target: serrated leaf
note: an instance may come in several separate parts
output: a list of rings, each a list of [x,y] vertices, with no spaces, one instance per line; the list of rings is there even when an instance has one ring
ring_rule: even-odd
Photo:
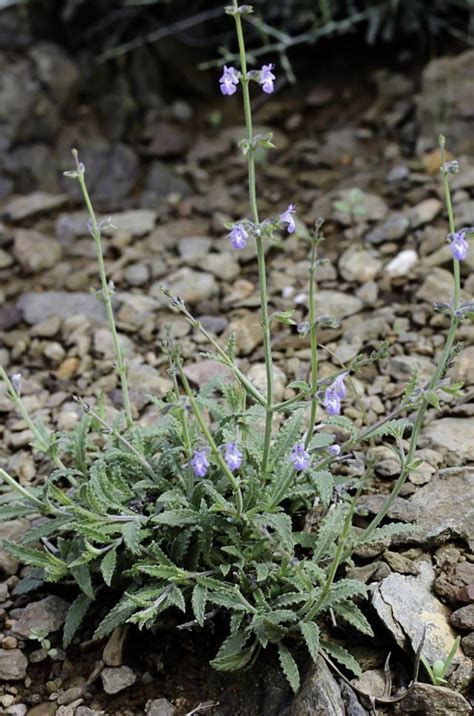
[[[307,622],[300,622],[299,626],[309,653],[313,661],[316,662],[319,653],[320,633],[319,628],[315,622],[311,621]]]
[[[63,630],[63,647],[66,648],[68,647],[80,626],[92,602],[92,600],[86,595],[82,593],[77,597],[68,610]]]
[[[294,693],[296,694],[300,687],[300,677],[298,667],[293,657],[290,652],[284,644],[280,643],[278,645],[279,660],[283,671]]]
[[[247,647],[248,635],[240,631],[230,635],[223,643],[216,656],[210,663],[216,669],[220,671],[234,671],[245,667],[251,660],[255,647],[255,642]]]
[[[108,551],[102,560],[100,565],[100,569],[106,585],[110,587],[115,570],[117,562],[117,551],[115,547]]]
[[[362,675],[362,669],[354,657],[345,649],[341,646],[332,642],[325,641],[321,641],[320,648],[330,657],[334,659],[351,671],[359,679]]]
[[[327,470],[318,470],[320,471],[311,472],[311,479],[315,485],[321,500],[322,505],[326,507],[329,505],[332,497],[334,486],[334,478],[331,472]]]
[[[320,432],[313,435],[310,441],[308,448],[309,451],[316,449],[319,449],[327,447],[333,444],[335,440],[333,433],[324,432]]]
[[[126,523],[121,527],[121,530],[124,541],[129,551],[136,555],[141,553],[140,546],[140,534],[141,524],[138,520],[134,520]]]
[[[95,599],[94,589],[92,585],[90,570],[87,565],[83,565],[78,567],[72,568],[70,566],[70,571],[76,582],[80,588],[83,593],[93,600]]]
[[[357,629],[362,633],[372,636],[374,635],[372,628],[365,616],[357,606],[353,602],[348,601],[340,602],[333,606],[335,613],[343,617],[346,621]]]
[[[196,620],[201,627],[205,626],[204,625],[205,615],[205,611],[207,600],[207,589],[200,584],[196,584],[193,589],[191,601],[194,615]]]
[[[429,404],[437,410],[441,409],[439,398],[435,391],[426,391],[424,395],[425,395],[425,398]]]
[[[159,524],[162,524],[173,527],[181,527],[194,524],[198,523],[199,513],[191,509],[182,509],[178,510],[168,510],[157,516],[152,518],[152,522]]]
[[[95,639],[99,639],[111,633],[115,628],[124,624],[136,609],[136,605],[129,595],[124,595],[121,599],[104,618],[99,624],[93,635]]]
[[[293,552],[294,546],[294,542],[292,532],[292,521],[290,516],[282,512],[283,513],[268,513],[261,515],[255,516],[255,523],[259,525],[269,527],[276,533],[283,548],[291,553]]]

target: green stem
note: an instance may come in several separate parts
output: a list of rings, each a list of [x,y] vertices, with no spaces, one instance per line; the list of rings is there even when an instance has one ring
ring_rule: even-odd
[[[109,326],[111,332],[116,358],[116,365],[121,385],[124,406],[127,426],[129,428],[133,426],[133,420],[131,404],[129,394],[126,367],[119,341],[116,327],[112,304],[110,287],[108,283],[101,241],[101,234],[86,184],[84,167],[79,163],[78,158],[77,151],[73,149],[73,154],[76,160],[77,168],[77,175],[91,223],[91,231],[95,244],[101,284],[101,292],[105,307]]]
[[[184,407],[179,407],[179,419],[182,427],[183,439],[185,450],[188,461],[192,459],[192,448],[187,421]],[[186,490],[188,499],[191,499],[194,488],[194,477],[192,468],[189,464],[186,470]],[[180,396],[179,388],[174,365],[172,364],[171,366],[174,391],[176,395],[176,398],[179,402]]]
[[[44,511],[44,506],[42,502],[21,485],[2,468],[0,468],[0,478],[4,480],[8,484],[17,492],[37,507],[42,514]]]
[[[270,327],[270,323],[268,315],[265,256],[262,236],[255,234],[257,252],[260,298],[266,374],[266,412],[262,464],[262,477],[266,476],[269,458],[273,417],[273,374]],[[253,129],[247,68],[246,54],[240,13],[236,12],[234,16],[238,42],[241,67],[241,78],[247,139],[249,144],[247,155],[248,167],[248,183],[250,207],[252,219],[255,225],[259,224],[258,210],[256,192],[255,167],[255,153],[253,145]],[[238,10],[238,0],[233,0],[234,9]]]
[[[311,391],[311,405],[309,422],[305,442],[305,447],[308,447],[310,441],[313,434],[316,421],[317,405],[318,403],[316,395],[317,391],[318,367],[317,340],[317,328],[315,312],[316,274],[317,244],[313,242],[311,250],[309,281],[309,310],[310,332],[311,366],[311,377],[310,381]]]
[[[243,499],[239,484],[236,478],[230,470],[216,444],[203,417],[201,412],[182,367],[178,365],[178,369],[183,386],[194,414],[202,432],[211,450],[213,456],[227,478],[232,487],[236,497],[237,515],[239,518],[243,512]]]

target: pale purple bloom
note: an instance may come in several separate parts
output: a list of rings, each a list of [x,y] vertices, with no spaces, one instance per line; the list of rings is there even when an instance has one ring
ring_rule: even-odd
[[[20,373],[16,373],[11,376],[11,382],[15,391],[18,395],[21,394],[22,388],[22,374]]]
[[[453,258],[459,261],[466,259],[468,252],[469,247],[468,243],[465,238],[465,231],[458,231],[448,236],[450,243],[449,247],[452,254]]]
[[[227,95],[233,95],[236,91],[236,87],[239,82],[239,75],[236,69],[232,67],[224,66],[223,73],[219,80],[222,94]]]
[[[207,473],[209,466],[209,462],[207,458],[206,450],[195,450],[193,457],[190,462],[193,470],[196,477],[204,477]]]
[[[249,236],[245,228],[242,223],[234,225],[234,226],[229,235],[233,247],[239,250],[245,248],[247,244]]]
[[[293,451],[290,457],[290,459],[296,471],[302,471],[306,470],[309,466],[310,462],[310,457],[309,453],[305,449],[303,443],[298,443],[293,447]]]
[[[279,224],[287,224],[287,230],[289,234],[293,233],[296,227],[293,215],[295,212],[295,205],[290,204],[286,210],[279,217]]]
[[[340,374],[326,390],[323,404],[326,410],[329,415],[339,415],[341,411],[341,401],[346,397],[347,391],[344,381],[347,373]]]
[[[276,78],[272,71],[274,67],[273,63],[268,65],[263,65],[261,69],[260,74],[259,82],[264,92],[268,93],[272,93],[274,89],[274,81]]]
[[[226,451],[224,457],[226,463],[230,470],[233,472],[240,469],[242,461],[242,454],[240,450],[236,447],[235,443],[227,443],[225,447]]]
[[[339,444],[336,443],[328,447],[328,452],[331,456],[336,457],[340,454],[341,450],[341,448]]]
[[[345,377],[347,376],[347,372],[345,372],[336,377],[336,378],[333,382],[330,387],[334,392],[337,397],[341,400],[346,397],[347,391],[344,381]]]

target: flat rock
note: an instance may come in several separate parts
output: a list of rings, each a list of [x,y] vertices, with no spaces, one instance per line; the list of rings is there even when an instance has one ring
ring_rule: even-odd
[[[5,539],[18,543],[30,528],[30,522],[26,519],[19,519],[2,522],[0,522],[0,572],[3,572],[8,575],[14,575],[18,569],[19,563],[6,551],[2,545]]]
[[[35,230],[25,229],[18,229],[15,233],[13,252],[17,260],[20,264],[23,270],[28,273],[35,273],[52,267],[60,260],[62,253],[61,245],[54,239],[50,238]]]
[[[217,376],[227,377],[229,381],[232,381],[233,372],[228,367],[216,361],[210,360],[200,360],[198,363],[188,365],[184,368],[184,372],[189,380],[196,385],[200,387],[204,385]]]
[[[398,496],[394,501],[389,509],[387,514],[390,519],[405,522],[413,522],[417,519],[419,512],[418,508],[407,500]],[[356,507],[356,513],[361,514],[367,512],[371,514],[377,514],[385,501],[386,496],[381,494],[375,494],[371,495],[363,495],[359,500]]]
[[[442,453],[457,457],[456,463],[463,461],[469,462],[474,460],[474,421],[470,418],[460,418],[446,417],[435,421],[429,425],[423,430],[422,435],[429,444],[429,446]]]
[[[223,341],[228,340],[231,334],[235,333],[236,339],[236,352],[238,356],[249,355],[259,345],[263,342],[263,335],[258,315],[248,311],[241,311],[233,317],[231,321],[223,335]]]
[[[36,602],[31,602],[23,609],[19,618],[13,621],[12,630],[21,637],[28,638],[32,629],[44,630],[48,633],[54,632],[60,629],[64,624],[70,604],[64,600],[56,596],[52,595]]]
[[[68,200],[67,194],[52,194],[41,191],[36,191],[24,196],[20,196],[12,199],[0,209],[0,216],[12,222],[18,222],[35,215],[52,210],[64,205]]]
[[[146,704],[146,708],[145,712],[146,716],[172,716],[176,713],[176,709],[168,700],[164,698],[154,699],[150,701]]]
[[[398,381],[408,381],[411,375],[413,370],[417,370],[418,381],[423,384],[430,380],[435,370],[435,366],[431,360],[425,356],[415,355],[404,355],[394,356],[388,359],[385,368],[386,373]]]
[[[451,624],[457,629],[470,631],[474,630],[474,603],[473,603],[456,610],[451,615]]]
[[[417,263],[419,259],[416,251],[412,249],[407,249],[402,251],[389,261],[384,268],[385,272],[392,278],[402,277],[406,276]]]
[[[379,244],[388,241],[398,240],[404,237],[410,225],[410,221],[407,215],[402,212],[393,212],[386,218],[384,222],[377,226],[365,235],[365,240],[372,244]]]
[[[426,626],[426,635],[421,654],[431,663],[438,659],[446,659],[452,647],[456,636],[449,624],[449,610],[431,593],[434,580],[434,571],[430,563],[421,560],[417,565],[419,572],[419,576],[409,576],[393,573],[381,581],[372,597],[372,603],[379,617],[392,634],[401,648],[406,649],[410,647],[415,653],[423,637],[423,633]]]
[[[415,229],[425,224],[433,221],[443,208],[443,204],[439,199],[433,198],[429,198],[422,201],[411,209],[409,213],[411,228]]]
[[[343,716],[346,712],[339,685],[323,659],[319,657],[317,662],[306,677],[303,683],[300,691],[295,698],[290,708],[282,713],[286,716]]]
[[[28,292],[21,295],[17,302],[17,306],[22,310],[24,320],[31,325],[37,324],[54,315],[64,319],[72,316],[83,315],[93,322],[106,323],[105,307],[93,294],[82,292],[71,293],[59,291],[46,291],[41,293]]]
[[[207,273],[193,270],[187,267],[184,267],[171,274],[164,280],[153,284],[150,290],[150,295],[158,300],[161,306],[168,305],[169,299],[161,293],[161,285],[163,284],[170,289],[174,296],[178,296],[190,305],[194,305],[199,302],[214,297],[218,291],[218,285],[214,275]]]
[[[471,712],[471,706],[464,697],[459,693],[441,686],[435,686],[430,684],[417,682],[410,690],[406,697],[395,705],[395,713],[403,716],[406,714],[415,714],[415,716],[420,716],[424,714],[432,714],[432,716],[470,716]]]
[[[8,650],[0,649],[0,681],[17,681],[25,678],[28,664],[28,660],[27,658],[20,649],[12,649]]]
[[[142,236],[153,231],[159,213],[150,209],[133,209],[121,212],[117,212],[111,215],[111,222],[117,229],[107,229],[105,233],[113,233],[117,230],[123,233],[127,233],[133,236]]]
[[[134,684],[137,678],[135,673],[127,666],[123,666],[119,667],[105,667],[101,673],[104,690],[107,694],[116,694]]]
[[[428,274],[417,292],[417,298],[425,301],[431,304],[435,302],[448,302],[451,300],[454,288],[454,281],[452,272],[440,267],[433,267]]]
[[[372,252],[363,249],[349,248],[342,255],[339,261],[338,266],[340,273],[346,281],[355,281],[359,283],[364,283],[368,281],[372,281],[378,274],[382,266],[382,262],[379,257]]]
[[[318,292],[318,303],[323,309],[325,315],[329,315],[339,320],[357,313],[362,310],[364,304],[360,299],[347,293],[333,290],[322,290]]]

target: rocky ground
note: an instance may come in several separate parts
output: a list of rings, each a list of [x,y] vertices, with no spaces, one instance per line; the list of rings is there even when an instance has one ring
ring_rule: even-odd
[[[170,385],[159,343],[168,324],[183,348],[189,379],[199,387],[220,367],[198,356],[207,347],[182,318],[169,312],[159,287],[164,282],[183,297],[208,330],[223,338],[235,331],[241,368],[258,384],[265,380],[254,248],[232,251],[223,224],[247,215],[246,168],[235,143],[242,137],[239,106],[232,101],[193,106],[182,99],[154,109],[135,141],[123,141],[126,116],[112,113],[106,134],[100,129],[104,107],[83,107],[72,122],[62,122],[62,112],[77,91],[79,68],[56,47],[41,45],[5,67],[7,80],[0,88],[0,110],[8,129],[6,157],[1,175],[0,292],[0,360],[10,373],[22,372],[25,401],[29,411],[54,429],[70,430],[81,416],[72,392],[93,403],[104,393],[111,418],[120,410],[120,393],[112,366],[113,350],[101,305],[93,294],[99,285],[92,243],[75,186],[61,177],[60,170],[70,166],[69,148],[78,143],[98,209],[117,226],[104,239],[108,274],[114,283],[117,321],[128,364],[134,411],[144,425],[156,419],[150,395],[164,397]],[[447,318],[433,310],[433,301],[449,300],[453,285],[436,139],[441,127],[447,134],[449,150],[463,169],[451,182],[457,226],[474,225],[474,140],[467,127],[474,110],[469,73],[474,53],[470,52],[429,64],[421,78],[386,70],[315,84],[285,90],[255,108],[257,131],[273,131],[277,150],[259,156],[259,195],[262,216],[275,216],[291,202],[297,202],[298,234],[268,251],[269,290],[273,310],[296,308],[298,320],[306,318],[308,263],[305,235],[318,216],[326,219],[322,254],[330,260],[319,269],[318,313],[336,316],[342,327],[321,332],[321,374],[326,374],[384,340],[389,343],[389,358],[360,372],[353,381],[371,423],[396,407],[414,365],[422,382],[431,375],[443,345]],[[60,630],[72,594],[67,587],[48,587],[0,549],[0,713],[18,716],[91,716],[98,713],[159,716],[197,713],[230,714],[367,714],[370,704],[330,673],[324,663],[308,674],[302,693],[292,703],[272,664],[233,681],[214,675],[203,664],[202,652],[212,654],[212,634],[205,646],[186,633],[160,641],[121,630],[106,645],[90,641],[88,628],[65,654],[60,647]],[[446,656],[457,633],[463,641],[446,689],[420,685],[398,706],[378,704],[375,713],[469,714],[468,695],[474,651],[474,468],[474,327],[466,322],[458,332],[464,346],[449,374],[465,383],[464,398],[429,411],[417,454],[421,461],[388,516],[417,525],[416,535],[360,553],[351,574],[373,585],[370,614],[378,634],[376,641],[351,644],[366,673],[357,687],[375,696],[384,694],[384,657],[391,650],[394,682],[401,687],[409,681],[412,658],[429,623],[423,654],[430,662]],[[0,387],[0,463],[23,484],[37,483],[48,474],[48,463],[29,448],[30,434]],[[274,334],[276,400],[291,398],[290,381],[307,377],[310,345],[291,328],[283,327]],[[376,511],[399,469],[388,449],[375,446],[376,482],[360,504],[358,520]],[[0,524],[0,538],[19,539],[30,528],[26,519]],[[464,295],[474,295],[474,249],[462,266]],[[50,647],[32,639],[32,628],[49,632]],[[349,401],[345,413],[362,426],[361,411]],[[34,589],[26,594],[20,585],[27,574]]]

